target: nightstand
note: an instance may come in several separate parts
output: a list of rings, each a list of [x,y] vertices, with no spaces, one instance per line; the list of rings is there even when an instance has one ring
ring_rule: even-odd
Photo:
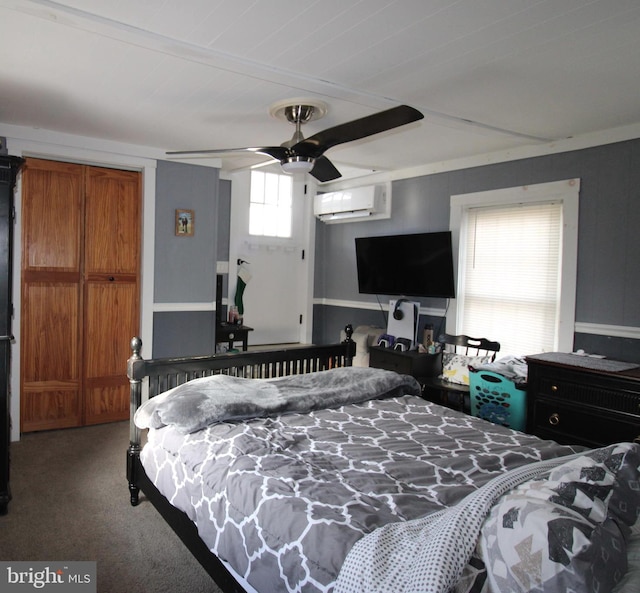
[[[404,352],[382,347],[375,346],[370,348],[369,366],[394,371],[399,373],[413,376],[420,381],[420,377],[433,377],[439,375],[442,369],[442,353],[435,354],[421,353],[416,350],[404,351]]]
[[[439,378],[442,372],[442,352],[434,354],[422,353],[415,350],[403,352],[379,347],[370,347],[369,366],[389,370],[415,377],[421,387],[423,399],[470,414],[469,386],[447,382]]]
[[[227,342],[229,350],[233,349],[234,342],[241,342],[243,351],[248,350],[248,332],[253,330],[253,328],[247,326],[225,323],[222,323],[216,326],[215,344]]]

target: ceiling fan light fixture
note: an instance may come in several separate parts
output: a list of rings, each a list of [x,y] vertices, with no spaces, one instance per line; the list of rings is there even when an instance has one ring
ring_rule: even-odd
[[[315,163],[315,159],[299,156],[291,157],[281,162],[281,166],[284,172],[289,174],[304,173],[309,173],[314,167]]]
[[[337,145],[358,140],[418,121],[424,117],[419,111],[407,105],[401,105],[332,127],[316,133],[305,139],[301,131],[302,124],[326,114],[326,105],[318,101],[301,101],[296,103],[282,102],[272,106],[271,114],[276,117],[283,117],[296,126],[295,132],[291,139],[278,146],[252,147],[229,149],[215,149],[200,151],[185,151],[171,152],[167,154],[210,154],[234,152],[249,152],[263,154],[271,157],[272,161],[280,162],[282,170],[286,173],[308,173],[321,183],[340,178],[341,174],[324,154],[328,150]]]

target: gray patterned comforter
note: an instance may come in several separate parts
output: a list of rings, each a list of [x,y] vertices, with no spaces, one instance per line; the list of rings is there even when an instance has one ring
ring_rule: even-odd
[[[187,513],[194,522],[207,546],[261,593],[284,591],[331,592],[346,555],[356,542],[382,525],[416,519],[451,506],[508,469],[541,460],[574,453],[573,449],[500,427],[428,402],[412,394],[394,397],[343,405],[306,413],[290,413],[241,421],[221,421],[186,435],[171,426],[151,430],[141,458],[149,477],[173,504]]]
[[[595,593],[612,592],[627,572],[627,549],[640,515],[640,444],[619,443],[610,446],[523,466],[496,477],[455,506],[412,521],[389,524],[361,538],[352,548],[343,565],[335,587],[336,593],[409,593],[526,592],[531,593],[568,592]]]

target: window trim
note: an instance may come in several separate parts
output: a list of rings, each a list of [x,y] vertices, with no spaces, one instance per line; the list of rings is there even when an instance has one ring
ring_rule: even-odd
[[[462,226],[465,222],[467,209],[478,207],[507,205],[517,203],[528,203],[560,201],[562,205],[562,248],[558,336],[557,334],[558,351],[569,352],[573,350],[575,327],[575,311],[577,276],[578,223],[580,178],[572,178],[567,180],[464,194],[452,195],[450,199],[450,228],[452,235],[454,262],[454,271],[456,279],[456,294],[460,294],[462,281],[460,257],[465,251],[461,241],[464,236]],[[451,299],[446,317],[448,333],[459,333],[458,320],[462,303],[461,298]]]

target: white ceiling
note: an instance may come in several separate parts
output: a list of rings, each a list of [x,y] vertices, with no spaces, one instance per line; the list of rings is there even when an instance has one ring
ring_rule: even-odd
[[[0,0],[0,36],[4,54],[0,61],[0,136],[3,123],[44,129],[168,150],[211,149],[278,145],[292,137],[293,125],[268,115],[271,104],[290,98],[317,98],[329,104],[326,116],[303,127],[304,136],[403,103],[423,111],[426,119],[382,134],[333,148],[326,154],[341,171],[398,169],[538,145],[640,123],[640,1],[634,0],[142,0]],[[229,171],[266,160],[258,155],[235,155],[222,159],[223,168]]]

